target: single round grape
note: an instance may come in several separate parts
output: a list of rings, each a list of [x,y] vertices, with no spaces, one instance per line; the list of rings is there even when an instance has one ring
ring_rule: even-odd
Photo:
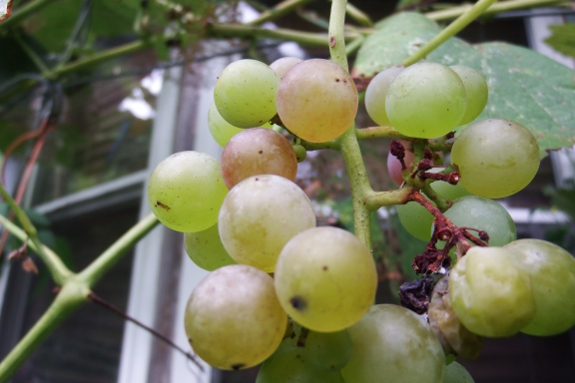
[[[351,360],[342,370],[342,374],[346,383],[441,383],[444,373],[445,357],[441,346],[437,338],[424,318],[405,308],[399,306],[387,304],[374,305],[365,316],[356,324],[348,329],[352,340],[353,348]]]
[[[284,247],[278,259],[274,276],[274,281],[280,303],[292,318],[303,326],[312,330],[322,332],[330,332],[339,331],[357,322],[367,311],[373,302],[377,285],[377,274],[374,261],[370,252],[357,237],[346,231],[335,227],[318,227],[309,229],[292,238]]]
[[[401,185],[404,181],[403,176],[403,170],[400,161],[389,151],[387,159],[387,165],[389,173],[392,179],[397,185]],[[404,163],[406,167],[406,172],[410,171],[415,156],[413,152],[409,150],[411,146],[410,142],[403,140],[398,141],[402,144],[405,149]]]
[[[391,124],[387,116],[385,105],[385,99],[389,86],[398,74],[402,72],[404,68],[396,67],[391,67],[377,74],[370,82],[366,90],[365,97],[365,104],[368,115],[379,125],[386,126]]]
[[[405,229],[413,236],[423,241],[428,242],[431,238],[432,229],[434,217],[427,209],[415,201],[411,201],[406,204],[396,206],[397,211],[400,222]]]
[[[263,63],[255,60],[243,59],[232,63],[225,68],[219,76],[214,89],[214,99],[217,109],[221,115],[228,123],[240,128],[257,127],[269,121],[276,113],[275,97],[280,79],[270,67]]]
[[[258,175],[244,180],[235,186],[225,198],[219,213],[219,232],[223,245],[230,255],[237,263],[251,265],[267,272],[273,273],[277,258],[285,244],[297,234],[316,225],[316,219],[312,205],[305,193],[294,183],[282,177],[274,175]]]
[[[451,163],[457,165],[461,178],[459,183],[473,194],[489,198],[502,198],[516,193],[529,184],[536,174],[540,164],[539,149],[536,138],[524,127],[513,121],[498,119],[488,119],[471,125],[457,137],[452,148],[451,157]]]
[[[293,145],[293,148],[296,155],[297,160],[298,164],[299,162],[303,162],[306,159],[307,155],[307,150],[301,145]]]
[[[289,70],[281,81],[277,92],[276,101],[278,114],[286,128],[295,135],[305,140],[316,143],[327,142],[340,136],[348,129],[353,122],[358,108],[358,97],[354,82],[350,75],[338,65],[328,60],[318,59],[311,59],[298,64]]]
[[[452,205],[443,215],[450,220],[458,227],[467,227],[485,231],[489,236],[488,244],[491,246],[503,246],[515,240],[516,238],[516,228],[513,220],[505,208],[495,201],[487,198],[475,196],[465,196],[455,200]],[[468,232],[478,238],[478,234],[474,231]]]
[[[527,273],[516,268],[509,259],[512,255],[507,249],[496,247],[472,247],[456,264],[450,272],[449,281],[449,293],[453,309],[463,325],[472,332],[487,337],[506,337],[514,335],[531,321],[535,314],[535,303]]]
[[[445,369],[445,373],[443,383],[474,383],[473,379],[467,370],[460,364],[456,362],[450,363]]]
[[[352,345],[351,338],[347,329],[335,332],[324,333],[313,331],[309,332],[305,341],[306,360],[318,370],[328,372],[333,372],[341,370],[350,360],[352,352]]]
[[[199,267],[208,271],[212,271],[223,266],[230,265],[235,263],[224,248],[219,236],[218,225],[216,224],[205,230],[198,232],[184,234],[184,242],[186,251],[191,260]]]
[[[467,103],[464,85],[458,75],[448,67],[437,63],[421,62],[404,69],[389,86],[386,97],[385,106],[391,125],[404,135],[417,138],[436,138],[447,134],[457,126],[464,114]]]
[[[172,155],[165,159],[155,168],[150,177],[148,185],[148,200],[155,216],[166,226],[173,230],[183,232],[195,232],[204,230],[214,225],[218,219],[218,211],[228,191],[221,177],[220,164],[217,160],[206,154],[193,151],[184,151]]]
[[[465,110],[465,113],[458,125],[464,125],[474,120],[483,110],[487,104],[488,96],[488,87],[486,82],[479,72],[472,68],[461,65],[449,66],[461,79],[465,88],[467,99],[467,106]]]
[[[261,363],[277,349],[284,335],[287,322],[287,316],[280,306],[275,293],[272,278],[264,272],[246,265],[228,265],[214,271],[201,281],[190,296],[185,313],[185,329],[192,348],[200,357],[213,367],[229,370],[244,369]]]
[[[296,155],[289,141],[280,134],[272,130],[261,128],[251,128],[238,133],[227,144],[220,159],[222,176],[226,186],[230,189],[243,180],[252,176],[263,174],[275,174],[294,181],[297,173],[297,162]]]
[[[284,57],[277,60],[270,64],[270,68],[274,71],[281,80],[285,75],[291,68],[297,64],[301,63],[304,60],[294,57]]]
[[[518,268],[530,275],[532,289],[537,309],[535,316],[531,322],[520,331],[531,335],[546,336],[558,334],[563,332],[575,325],[575,258],[569,253],[557,245],[542,240],[532,239],[522,239],[509,244],[503,247],[511,253],[510,261]]]
[[[244,130],[234,126],[230,124],[221,116],[216,107],[214,102],[212,103],[208,112],[208,126],[211,134],[214,139],[220,146],[224,147],[234,135]]]

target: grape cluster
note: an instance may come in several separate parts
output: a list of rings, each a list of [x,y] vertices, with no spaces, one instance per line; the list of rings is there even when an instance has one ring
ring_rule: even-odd
[[[429,242],[425,253],[414,258],[414,268],[436,287],[421,296],[401,295],[412,302],[417,300],[428,316],[397,305],[373,305],[378,279],[371,251],[355,235],[336,227],[317,227],[313,205],[295,181],[298,163],[306,157],[306,143],[324,143],[336,140],[352,126],[358,107],[358,94],[351,75],[330,60],[283,58],[268,66],[255,60],[241,60],[228,65],[218,78],[207,120],[213,137],[224,148],[221,161],[195,151],[176,153],[159,164],[150,177],[148,196],[153,212],[166,227],[185,233],[185,248],[193,262],[211,272],[190,295],[184,322],[191,346],[200,357],[216,368],[234,370],[262,364],[256,383],[307,382],[328,383],[460,383],[473,381],[463,367],[445,356],[478,357],[482,336],[494,337],[509,336],[519,331],[535,335],[554,335],[575,325],[575,260],[566,251],[544,241],[516,239],[515,225],[506,210],[492,199],[514,194],[529,183],[539,168],[539,149],[534,135],[517,123],[505,120],[486,120],[470,125],[453,141],[453,128],[473,122],[487,103],[487,85],[479,73],[471,68],[425,62],[406,68],[390,68],[374,77],[366,91],[365,102],[368,113],[377,124],[393,126],[404,138],[394,142],[387,163],[395,183],[413,188],[405,205],[396,206],[401,222],[412,235]],[[452,151],[450,166],[443,168],[443,151]]]

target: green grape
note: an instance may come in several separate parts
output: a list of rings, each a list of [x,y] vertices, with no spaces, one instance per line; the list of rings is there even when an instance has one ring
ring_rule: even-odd
[[[225,68],[219,76],[214,89],[214,99],[217,109],[223,118],[232,125],[240,128],[257,127],[269,121],[276,113],[275,97],[280,79],[270,67],[265,64],[255,60],[244,59],[232,63]]]
[[[230,370],[244,369],[259,364],[269,357],[276,350],[283,338],[287,323],[287,316],[280,306],[275,293],[272,278],[264,272],[246,265],[228,265],[214,271],[201,281],[190,296],[185,313],[185,329],[192,348],[200,357],[213,367]]]
[[[238,133],[245,130],[234,126],[230,124],[221,116],[216,107],[214,102],[212,103],[209,110],[208,115],[208,126],[211,134],[214,139],[220,146],[224,147],[233,136]]]
[[[458,125],[464,125],[474,120],[482,112],[486,105],[488,98],[488,87],[486,82],[479,72],[472,68],[460,65],[450,66],[453,71],[457,73],[464,85],[467,97],[467,106],[465,110],[465,113]]]
[[[546,336],[558,334],[563,332],[575,325],[575,258],[565,250],[556,245],[545,241],[534,239],[522,239],[508,244],[503,248],[510,252],[510,261],[518,268],[527,273],[530,277],[532,290],[537,308],[535,316],[531,322],[520,331],[531,335]]]
[[[353,122],[358,108],[358,97],[354,82],[350,75],[338,65],[328,60],[312,59],[298,64],[289,70],[283,78],[278,89],[276,99],[278,114],[286,128],[295,135],[305,140],[316,143],[327,142],[340,136],[348,129]]]
[[[505,248],[493,247],[472,247],[457,263],[450,272],[449,281],[449,291],[452,307],[462,324],[473,333],[488,337],[506,337],[514,335],[531,321],[535,314],[535,303],[527,273],[515,267],[509,259],[512,255]]]
[[[348,363],[352,353],[352,341],[346,328],[344,330],[336,332],[322,333],[314,331],[309,332],[305,341],[306,360],[318,370],[327,372],[340,370]]]
[[[445,357],[441,346],[437,338],[424,318],[407,309],[399,306],[387,304],[380,304],[372,307],[369,311],[359,322],[348,329],[352,340],[353,348],[351,360],[342,370],[343,379],[348,383],[441,383],[443,378],[445,365]]]
[[[184,242],[186,251],[191,260],[198,266],[203,269],[211,271],[226,265],[236,264],[228,254],[221,243],[218,230],[218,226],[217,224],[205,230],[193,233],[184,233]]]
[[[305,349],[298,347],[289,347],[280,349],[264,362],[259,371],[256,379],[256,383],[281,383],[285,382],[294,383],[345,383],[339,371],[332,372],[318,371],[307,361]]]
[[[173,230],[184,232],[195,232],[204,230],[214,225],[218,219],[218,211],[228,191],[221,177],[219,161],[206,154],[192,151],[184,151],[172,155],[165,159],[155,168],[150,177],[148,187],[148,200],[155,216],[166,226]]]
[[[378,124],[383,126],[391,124],[387,116],[385,105],[385,100],[388,88],[391,83],[399,73],[403,71],[403,68],[393,67],[385,70],[377,74],[370,82],[366,90],[365,97],[365,104],[368,115]]]
[[[473,379],[467,370],[460,364],[456,362],[453,362],[445,368],[445,373],[443,383],[474,383]]]
[[[236,134],[225,147],[221,157],[221,172],[225,185],[230,189],[243,180],[252,176],[263,174],[275,174],[294,181],[297,173],[297,162],[296,155],[289,141],[280,134],[272,130],[261,128],[251,128]]]
[[[529,184],[537,172],[540,163],[539,148],[536,138],[524,127],[513,121],[498,119],[490,119],[472,124],[457,137],[452,148],[451,157],[451,162],[458,167],[461,177],[459,183],[473,194],[489,198],[502,198],[516,193]]]
[[[428,62],[421,62],[404,69],[389,86],[386,97],[385,106],[391,125],[401,133],[409,137],[422,138],[436,138],[447,134],[458,125],[465,112],[467,101],[464,85],[458,75],[452,70],[444,65]]]
[[[460,183],[453,185],[447,182],[443,181],[435,181],[430,184],[432,189],[442,197],[448,200],[453,201],[458,198],[471,195]],[[431,172],[438,173],[443,171],[445,168],[434,168],[429,171]]]
[[[308,197],[296,184],[282,177],[275,175],[260,175],[245,179],[234,187],[226,197],[221,207],[219,215],[219,231],[223,245],[230,255],[237,263],[250,265],[270,273],[274,271],[277,258],[285,244],[297,234],[316,225],[315,213]]]
[[[278,259],[274,276],[274,281],[280,303],[292,318],[303,326],[312,330],[322,332],[330,332],[339,331],[357,322],[367,311],[373,302],[377,285],[377,273],[371,253],[358,238],[346,231],[335,227],[319,227],[309,229],[295,236],[285,245]]]
[[[490,199],[476,196],[465,196],[455,200],[452,205],[443,215],[450,220],[458,227],[467,227],[485,231],[489,236],[489,246],[503,246],[516,239],[516,228],[512,218],[506,210],[498,203]],[[469,231],[470,234],[477,236],[477,232]]]
[[[285,57],[277,60],[270,64],[270,68],[273,69],[277,76],[282,79],[285,75],[291,68],[297,64],[301,63],[303,60],[293,57]]]
[[[434,216],[424,207],[416,202],[412,201],[402,205],[397,205],[396,207],[399,219],[402,225],[410,234],[419,239],[426,242],[431,239],[431,231],[433,224]]]
[[[295,152],[297,160],[297,162],[302,162],[306,159],[307,155],[307,150],[301,145],[294,145],[293,148]]]

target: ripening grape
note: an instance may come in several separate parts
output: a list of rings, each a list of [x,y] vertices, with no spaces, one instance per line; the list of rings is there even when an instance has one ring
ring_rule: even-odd
[[[351,360],[342,370],[342,374],[346,383],[441,383],[444,373],[445,357],[441,346],[437,338],[424,318],[405,308],[396,305],[380,304],[371,307],[369,311],[359,322],[348,329],[352,340],[353,348]]]
[[[390,151],[387,158],[387,165],[389,173],[392,179],[397,185],[401,185],[404,181],[402,173],[403,171],[401,163]],[[415,156],[413,152],[409,150],[411,146],[410,142],[403,140],[398,141],[402,144],[405,149],[404,164],[405,162],[406,170],[408,173],[411,169],[412,164]]]
[[[257,127],[269,121],[276,113],[275,97],[280,79],[270,67],[263,63],[255,60],[243,59],[232,63],[225,68],[219,76],[214,89],[214,100],[218,111],[225,120],[234,126],[241,128]]]
[[[461,79],[465,88],[467,99],[467,106],[465,110],[465,113],[458,125],[464,125],[474,120],[484,109],[488,99],[488,87],[486,82],[479,72],[472,68],[461,65],[449,66]]]
[[[261,128],[251,128],[238,133],[227,144],[220,159],[222,176],[226,186],[230,189],[243,180],[249,177],[262,174],[275,174],[294,181],[297,173],[297,161],[295,153],[289,141],[280,134],[272,130]]]
[[[512,336],[527,325],[534,317],[536,308],[528,274],[514,266],[510,259],[510,251],[499,247],[472,247],[456,264],[450,272],[449,281],[449,293],[452,306],[457,316],[465,327],[476,334],[488,337],[505,337]]]
[[[305,357],[308,362],[320,371],[329,372],[339,371],[348,363],[352,353],[352,344],[350,336],[347,329],[335,332],[323,333],[314,331],[310,331],[307,336],[305,342]]]
[[[458,125],[465,112],[467,101],[464,85],[458,75],[448,67],[437,63],[421,62],[404,69],[393,81],[389,86],[386,97],[385,106],[388,118],[393,126],[401,133],[407,136],[417,138],[436,138],[447,134]]]
[[[212,103],[208,112],[208,126],[211,134],[214,139],[220,146],[224,147],[233,136],[244,130],[230,124],[221,116],[216,107],[214,102]]]
[[[537,309],[535,316],[531,322],[520,331],[531,335],[546,336],[558,334],[563,332],[575,325],[575,258],[561,247],[545,241],[534,239],[522,239],[506,245],[504,249],[509,251],[511,255],[509,259],[515,266],[528,274],[531,280],[531,286]]]
[[[473,379],[467,370],[460,364],[456,362],[450,363],[445,369],[445,373],[443,383],[474,383]]]
[[[150,177],[148,187],[148,200],[155,216],[166,226],[173,230],[184,232],[195,232],[204,230],[212,226],[217,222],[219,209],[228,191],[223,182],[220,171],[220,163],[212,157],[206,154],[193,151],[184,151],[172,155],[165,159],[155,168]]]
[[[274,276],[274,281],[280,303],[292,318],[303,326],[312,330],[322,332],[330,332],[339,331],[357,322],[367,311],[373,302],[377,284],[377,274],[374,262],[370,252],[357,237],[346,231],[335,227],[317,227],[305,231],[295,236],[285,245],[278,259]]]
[[[270,64],[270,68],[274,71],[281,80],[285,75],[291,68],[297,64],[301,63],[304,60],[294,57],[284,57],[277,60]]]
[[[353,122],[358,109],[358,97],[354,82],[350,75],[338,65],[328,60],[318,59],[311,59],[298,64],[289,70],[281,81],[277,93],[276,101],[279,117],[288,130],[297,136],[305,140],[316,143],[327,142],[340,136],[348,129]]]
[[[397,205],[396,208],[399,220],[403,227],[413,236],[423,241],[428,242],[431,238],[434,216],[424,207],[420,204],[414,201],[412,201],[402,205]],[[427,197],[425,198],[430,202],[431,202]]]
[[[260,175],[245,179],[234,187],[229,193],[222,204],[219,215],[219,231],[223,245],[230,255],[237,263],[250,265],[267,272],[273,272],[277,258],[285,244],[297,234],[316,225],[315,213],[307,196],[296,184],[282,177],[275,175]]]
[[[307,150],[301,145],[296,145],[298,144],[292,146],[296,155],[297,160],[298,164],[300,162],[302,162],[306,159],[307,155]]]
[[[280,306],[275,293],[272,278],[264,272],[246,265],[229,265],[215,270],[200,282],[191,295],[187,304],[185,315],[185,329],[193,350],[210,365],[221,369],[232,370],[244,369],[261,363],[273,353],[279,345],[284,335],[287,322],[287,316]]]
[[[537,172],[540,163],[539,148],[536,138],[523,126],[513,121],[498,119],[488,119],[471,125],[457,137],[452,148],[451,157],[452,164],[457,165],[461,176],[460,184],[473,194],[489,198],[502,198],[516,193],[529,184]]]
[[[390,124],[385,107],[385,100],[388,88],[391,83],[399,73],[405,68],[393,67],[385,70],[377,74],[370,82],[366,90],[365,97],[365,104],[368,115],[379,125],[385,126]],[[389,159],[388,161],[388,167],[389,165]]]
[[[192,233],[184,233],[184,242],[186,251],[191,260],[198,266],[203,269],[211,271],[226,265],[236,264],[224,248],[219,237],[218,227],[217,223],[211,227],[203,231]]]

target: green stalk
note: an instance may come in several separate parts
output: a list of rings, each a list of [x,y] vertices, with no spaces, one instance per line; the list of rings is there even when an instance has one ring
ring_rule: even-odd
[[[401,204],[405,204],[408,200],[408,195],[415,189],[411,187],[407,186],[400,189],[393,190],[389,191],[377,192],[370,193],[366,198],[364,202],[366,207],[371,211],[375,211],[384,206],[388,206]]]
[[[40,71],[44,77],[50,71],[43,61],[32,49],[24,40],[21,35],[20,31],[17,31],[12,34],[20,46]]]
[[[410,138],[405,136],[400,133],[394,128],[390,126],[378,126],[374,127],[370,127],[356,130],[356,135],[359,140],[365,140],[380,137],[389,137],[410,140]]]
[[[568,7],[569,3],[564,0],[510,0],[496,3],[489,7],[484,13],[485,16],[508,11],[544,6],[566,4]],[[457,18],[473,7],[469,4],[452,7],[451,8],[425,13],[425,16],[434,21],[443,21]]]
[[[456,34],[478,17],[497,0],[480,0],[464,13],[417,51],[402,63],[405,66],[409,66],[417,62],[426,56],[438,47],[444,42]]]
[[[21,8],[15,10],[9,18],[0,23],[0,32],[4,29],[16,26],[29,16],[39,11],[54,1],[55,0],[37,0],[28,3]]]
[[[361,25],[368,27],[374,26],[373,25],[373,23],[370,17],[365,13],[353,5],[349,3],[348,3],[346,7],[346,11],[347,15],[356,21]]]
[[[351,41],[346,47],[346,55],[348,55],[348,56],[353,53],[358,49],[359,49],[365,40],[365,37],[361,36]]]
[[[317,33],[303,32],[287,29],[262,29],[258,26],[254,26],[238,24],[212,24],[207,27],[207,32],[210,36],[214,37],[239,38],[243,37],[254,38],[267,38],[281,40],[291,41],[299,43],[303,45],[312,46],[326,46],[327,42],[327,36],[322,33]]]
[[[284,1],[276,5],[273,9],[267,10],[263,12],[255,19],[249,22],[244,25],[260,25],[268,21],[274,20],[279,18],[291,12],[300,6],[308,3],[313,0],[284,0]]]

